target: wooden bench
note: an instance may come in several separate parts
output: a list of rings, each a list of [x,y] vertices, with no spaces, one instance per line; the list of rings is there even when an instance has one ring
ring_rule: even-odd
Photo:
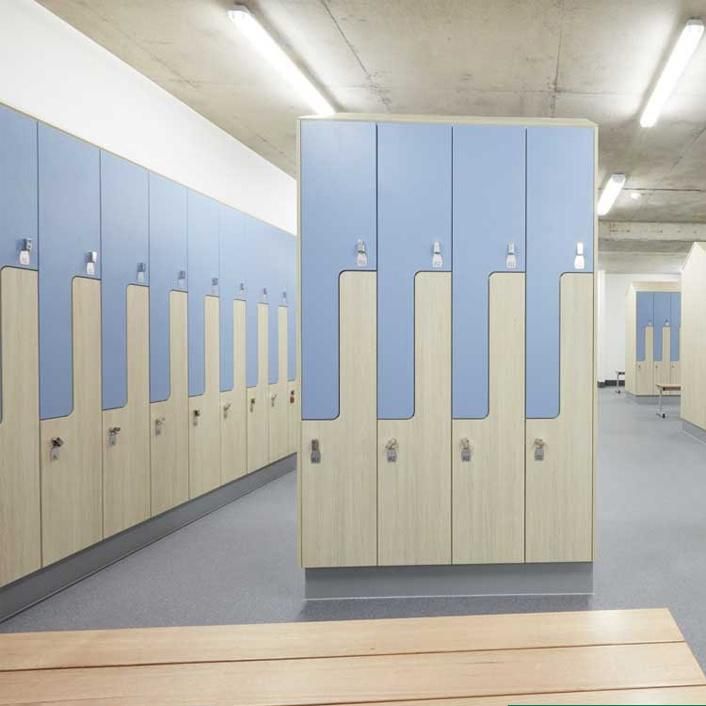
[[[0,704],[38,703],[119,706],[271,706],[384,703],[388,706],[497,706],[511,704],[706,704],[706,679],[668,610],[603,611],[258,625],[0,634]]]

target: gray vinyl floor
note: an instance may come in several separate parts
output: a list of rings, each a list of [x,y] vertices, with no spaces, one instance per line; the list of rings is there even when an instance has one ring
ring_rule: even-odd
[[[657,418],[654,406],[640,405],[609,389],[600,391],[598,506],[599,555],[595,568],[595,593],[593,597],[473,598],[414,598],[304,602],[303,573],[296,563],[295,477],[292,473],[138,552],[0,625],[0,632],[41,630],[341,619],[608,608],[669,607],[702,664],[706,662],[706,446],[683,433],[673,406],[666,421]]]

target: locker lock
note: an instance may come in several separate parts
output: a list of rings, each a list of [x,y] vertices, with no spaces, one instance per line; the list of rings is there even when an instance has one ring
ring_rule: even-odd
[[[544,440],[540,438],[536,438],[534,442],[534,461],[543,461],[545,457],[545,452],[546,444]]]
[[[576,242],[576,251],[574,263],[574,269],[579,270],[584,270],[585,268],[584,243],[581,241]]]
[[[509,242],[507,246],[506,259],[506,269],[512,270],[516,269],[517,265],[516,251],[514,242]]]
[[[195,409],[192,414],[193,424],[194,426],[198,425],[199,419],[201,415],[201,413],[199,409]]]
[[[98,254],[97,251],[88,251],[86,254],[86,273],[89,275],[96,275],[96,266],[98,258]]]
[[[320,445],[318,439],[312,439],[311,444],[311,464],[319,464],[321,460]]]
[[[443,267],[443,260],[441,252],[441,245],[440,241],[434,241],[432,251],[432,268],[438,269]]]
[[[287,305],[288,301],[287,294],[286,290],[283,290],[282,293],[282,303],[283,305]]]
[[[268,301],[268,291],[266,287],[262,289],[262,303],[267,303]]]
[[[389,440],[385,446],[386,452],[386,458],[388,463],[394,463],[397,461],[398,453],[398,444],[397,439],[393,438]]]
[[[20,252],[19,257],[19,263],[22,265],[30,265],[31,252],[33,247],[33,242],[31,238],[24,238],[21,242]]]
[[[273,393],[270,395],[271,407],[275,407],[276,397],[277,399],[277,393]]]
[[[223,404],[223,416],[224,418],[228,418],[229,414],[232,404],[230,402]]]
[[[117,442],[117,437],[121,430],[120,426],[113,426],[108,429],[108,438],[110,446],[115,446]]]
[[[253,396],[251,399],[250,397],[250,405],[249,403],[250,408],[250,412],[254,412],[254,411],[256,400]]]
[[[357,255],[356,259],[356,263],[358,267],[366,267],[368,264],[368,259],[366,247],[366,244],[364,240],[358,240],[357,242],[356,251]]]
[[[212,277],[211,281],[212,293],[213,295],[217,295],[218,293],[219,282],[219,278],[217,277]]]
[[[295,402],[295,390],[291,389],[290,392],[289,400],[290,404],[294,404]]]
[[[166,421],[166,418],[163,416],[161,416],[156,418],[154,423],[155,427],[155,435],[161,435]]]
[[[145,282],[147,267],[146,262],[139,262],[137,265],[137,281],[141,283]]]
[[[183,288],[185,288],[186,284],[186,277],[187,275],[186,270],[180,270],[179,269],[177,278],[178,282],[177,283],[178,287]]]
[[[60,437],[56,436],[58,437],[53,437],[50,441],[50,456],[51,460],[57,460],[59,457],[59,452],[61,448],[64,444],[64,440]]]
[[[472,448],[469,439],[463,438],[460,443],[461,453],[461,462],[470,462],[472,455]]]

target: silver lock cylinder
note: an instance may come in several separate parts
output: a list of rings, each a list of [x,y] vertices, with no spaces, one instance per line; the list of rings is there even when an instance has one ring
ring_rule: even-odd
[[[368,264],[368,258],[367,253],[366,244],[364,240],[358,240],[356,247],[356,263],[358,267],[366,267]]]
[[[463,438],[460,443],[461,455],[461,461],[467,463],[471,461],[472,455],[472,448],[470,442],[468,438]]]
[[[386,454],[386,458],[388,463],[393,463],[397,462],[398,456],[398,443],[396,439],[392,438],[387,442],[385,446]]]

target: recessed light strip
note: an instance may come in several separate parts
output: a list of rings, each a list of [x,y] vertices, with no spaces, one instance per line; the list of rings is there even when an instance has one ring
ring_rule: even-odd
[[[626,175],[621,173],[615,173],[610,176],[603,189],[599,198],[597,206],[597,212],[599,216],[604,216],[610,211],[625,184],[626,179]]]
[[[641,116],[639,124],[643,127],[653,127],[657,122],[662,108],[672,93],[679,79],[683,73],[698,45],[704,31],[704,25],[702,19],[689,19],[675,44]]]
[[[324,115],[335,113],[334,108],[312,82],[280,47],[258,21],[250,12],[248,8],[242,5],[236,5],[233,10],[228,12],[228,17],[266,60],[281,73],[284,78],[296,89],[317,114]]]

